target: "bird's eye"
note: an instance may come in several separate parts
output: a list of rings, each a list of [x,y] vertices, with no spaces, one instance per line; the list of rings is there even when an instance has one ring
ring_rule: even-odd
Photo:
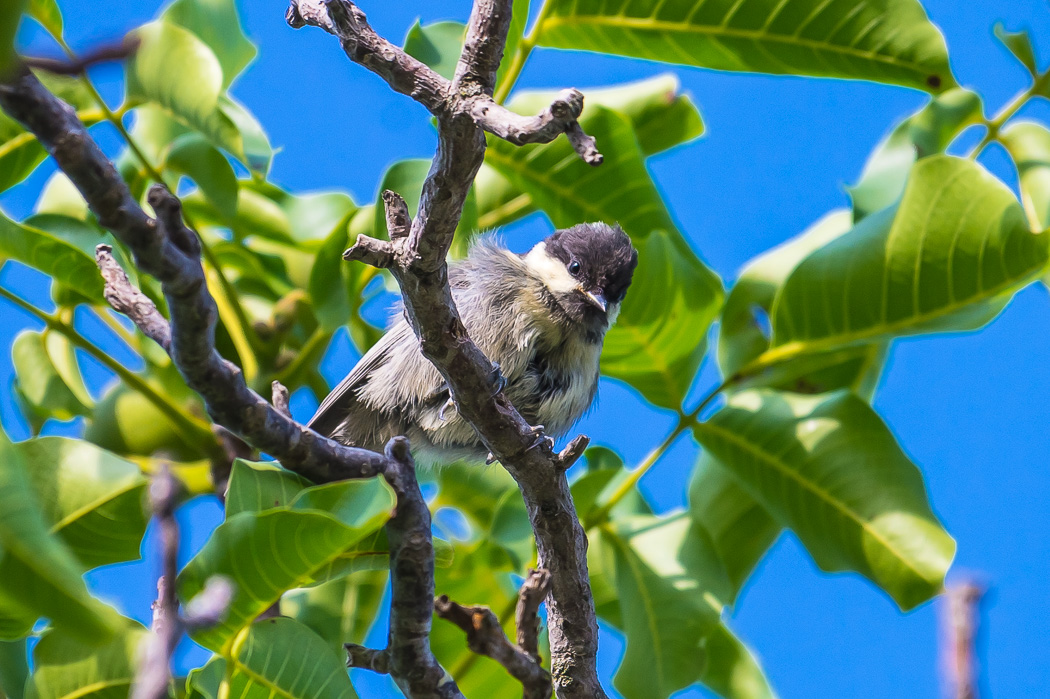
[[[575,276],[580,272],[581,268],[580,263],[576,260],[572,260],[567,268],[570,273]]]

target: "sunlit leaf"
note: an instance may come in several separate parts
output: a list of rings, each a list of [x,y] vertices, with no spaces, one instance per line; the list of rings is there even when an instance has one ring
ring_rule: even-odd
[[[31,622],[41,616],[49,618],[54,627],[87,643],[96,643],[108,640],[116,629],[116,614],[89,594],[80,574],[80,566],[69,549],[53,534],[30,484],[27,465],[19,450],[0,434],[0,563],[0,616],[29,618]]]
[[[497,95],[503,87],[504,82],[514,60],[519,46],[524,36],[530,12],[530,0],[517,0],[513,5],[511,21],[504,50],[504,54],[497,72],[496,89]]]
[[[28,223],[18,224],[0,213],[0,256],[17,260],[49,275],[91,300],[103,301],[103,282],[98,273],[93,254],[85,249],[106,240],[106,234],[75,219],[65,219],[62,223],[61,236],[46,229],[58,224],[58,220],[51,215],[29,219]]]
[[[236,459],[232,466],[226,498],[226,514],[227,518],[243,512],[256,512],[286,506],[304,489],[311,484],[300,476],[273,463],[247,461],[243,459]]]
[[[939,592],[956,546],[930,509],[920,472],[903,453],[888,428],[867,404],[846,391],[813,397],[766,391],[747,391],[731,397],[729,404],[706,422],[693,427],[696,438],[779,523],[794,530],[822,570],[858,572],[876,583],[906,611]]]
[[[994,34],[1003,46],[1028,70],[1031,75],[1036,76],[1039,71],[1031,36],[1027,29],[1015,32],[1007,31],[1001,22],[994,25]]]
[[[38,22],[51,34],[57,37],[61,37],[63,32],[63,20],[61,11],[56,0],[29,0],[26,10],[27,14]]]
[[[362,644],[380,611],[380,606],[387,586],[388,572],[384,570],[364,570],[314,587],[294,590],[287,593],[281,598],[280,609],[282,615],[293,618],[310,628],[324,639],[335,652],[343,654],[343,644],[349,642]]]
[[[238,16],[237,3],[233,0],[175,0],[163,14],[164,19],[191,31],[212,49],[222,68],[224,79],[224,88],[228,86],[255,57],[257,51],[245,35]]]
[[[14,58],[14,41],[20,22],[22,12],[26,4],[26,0],[13,0],[0,6],[0,73],[6,73],[9,69]]]
[[[238,186],[236,175],[226,158],[200,134],[190,133],[178,137],[171,145],[165,161],[165,166],[191,179],[221,215],[233,220],[237,210]]]
[[[85,568],[138,559],[140,544],[148,520],[144,501],[147,482],[137,465],[105,451],[85,441],[58,437],[41,437],[14,445],[27,465],[29,478],[52,532],[59,535]]]
[[[917,162],[899,205],[862,220],[856,227],[810,254],[793,270],[778,295],[772,312],[773,332],[771,348],[752,363],[767,366],[799,355],[923,332],[975,330],[996,317],[1017,290],[1036,277],[1047,265],[1049,236],[1030,233],[1022,209],[1008,188],[972,161],[937,155]]]
[[[953,140],[967,127],[980,121],[983,110],[982,99],[975,93],[962,88],[953,88],[931,99],[922,109],[899,124],[868,158],[859,182],[848,189],[853,205],[854,223],[866,216],[896,203],[902,194],[912,167],[917,160],[945,152]]]
[[[171,22],[159,21],[143,26],[134,32],[141,44],[127,66],[127,95],[131,101],[149,101],[159,106],[176,119],[206,136],[217,146],[230,153],[255,171],[266,173],[272,154],[261,128],[250,114],[222,92],[224,80],[222,66],[208,45],[191,32]]]
[[[737,373],[771,347],[769,317],[777,294],[795,267],[810,254],[849,231],[852,221],[848,211],[835,211],[823,217],[798,236],[766,252],[748,263],[732,287],[722,311],[718,344],[718,361],[724,377],[732,380],[732,389],[767,386],[803,393],[819,393],[846,387],[870,399],[880,375],[886,352],[885,343],[875,343],[808,355],[746,375]]]
[[[776,539],[783,527],[706,451],[701,454],[689,486],[689,514],[694,522],[687,539],[688,550],[685,554],[693,567],[702,572],[706,587],[722,602],[730,605],[734,603],[742,587],[759,561]]]
[[[301,623],[289,618],[275,618],[256,622],[246,627],[235,637],[226,658],[215,657],[203,668],[192,673],[188,679],[187,688],[190,697],[257,699],[357,699],[348,675],[344,658],[327,646],[322,638]]]
[[[758,0],[747,3],[716,2],[712,0],[678,0],[626,3],[615,0],[551,0],[538,32],[539,45],[626,55],[646,59],[724,70],[862,79],[903,85],[935,92],[954,85],[943,36],[930,22],[919,0],[849,0],[831,4],[817,0]]]
[[[408,32],[404,42],[404,51],[427,65],[440,75],[450,80],[453,76],[459,59],[466,30],[465,25],[459,22],[445,21],[422,26],[418,20]]]
[[[142,644],[149,631],[131,619],[124,619],[121,631],[109,642],[100,646],[86,645],[74,638],[55,630],[46,632],[33,651],[34,672],[27,685],[27,696],[31,699],[108,699],[127,695],[135,678],[142,652]]]
[[[15,372],[17,392],[26,410],[33,414],[28,416],[36,429],[48,418],[53,417],[62,420],[68,420],[78,415],[85,415],[90,412],[91,402],[85,404],[77,394],[68,386],[46,350],[44,335],[35,331],[25,330],[17,336],[11,346],[12,362]]]
[[[236,590],[227,618],[219,625],[196,633],[193,638],[206,647],[218,649],[240,629],[274,603],[288,590],[318,583],[338,574],[347,574],[352,568],[339,560],[351,547],[376,534],[389,516],[394,504],[393,493],[382,479],[331,484],[302,491],[289,507],[256,512],[244,511],[230,517],[216,529],[201,551],[188,563],[179,576],[180,597],[189,599],[202,590],[207,579],[216,574],[225,575],[234,582]]]
[[[147,397],[119,382],[113,386],[98,403],[84,432],[85,439],[109,451],[126,456],[141,456],[150,457],[160,451],[172,458],[189,461],[199,458],[206,452],[207,445],[189,441]]]
[[[1007,126],[1000,137],[1015,164],[1019,175],[1022,204],[1033,231],[1041,231],[1050,227],[1050,131],[1044,125],[1034,122],[1017,122]]]

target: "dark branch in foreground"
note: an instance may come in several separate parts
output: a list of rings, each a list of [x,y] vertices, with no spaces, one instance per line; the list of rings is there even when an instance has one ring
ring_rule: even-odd
[[[136,675],[130,695],[132,699],[163,699],[169,696],[171,658],[185,629],[205,628],[217,624],[225,617],[233,596],[233,588],[228,580],[220,576],[209,578],[204,589],[186,605],[185,616],[178,613],[179,602],[175,593],[179,539],[179,531],[175,516],[179,484],[166,462],[162,462],[160,469],[152,480],[149,492],[151,506],[160,530],[162,566],[162,573],[158,581],[158,597],[153,606],[152,632],[147,639],[140,667]]]
[[[137,38],[130,36],[117,44],[102,46],[82,55],[65,58],[25,57],[21,60],[27,67],[55,74],[72,76],[81,74],[90,67],[98,64],[125,60],[133,55],[138,48],[140,42]]]
[[[205,281],[197,235],[183,224],[179,201],[161,185],[152,187],[149,200],[158,218],[150,218],[135,202],[122,179],[70,108],[48,91],[24,68],[0,85],[0,107],[34,134],[76,186],[100,222],[131,249],[138,267],[159,279],[172,315],[170,325],[147,298],[132,286],[106,245],[95,252],[106,283],[106,298],[168,352],[189,386],[201,395],[212,419],[260,450],[276,456],[284,466],[318,483],[383,474],[398,494],[397,514],[388,523],[391,573],[394,592],[388,668],[395,679],[411,699],[462,699],[462,694],[430,652],[428,636],[432,617],[430,602],[434,593],[433,553],[428,509],[420,493],[405,440],[392,440],[385,455],[341,445],[298,424],[285,414],[286,406],[274,407],[248,388],[239,369],[222,358],[214,348],[216,308]],[[230,595],[217,582],[187,605],[200,616],[180,620],[173,610],[174,580],[173,557],[160,585],[162,602],[158,607],[158,649],[156,653],[166,679],[171,634],[177,639],[183,628],[198,626],[220,617]],[[153,698],[160,669],[148,675],[150,682],[136,696]]]
[[[467,634],[468,646],[473,652],[489,657],[499,663],[516,679],[522,684],[524,699],[549,699],[553,689],[550,675],[542,666],[537,647],[539,624],[538,609],[548,590],[549,574],[544,570],[532,570],[521,589],[517,610],[518,644],[512,644],[505,634],[497,616],[485,606],[466,607],[455,602],[443,595],[434,601],[434,607],[438,616],[456,625]]]
[[[475,428],[487,448],[518,482],[536,538],[539,565],[551,574],[551,590],[548,602],[552,674],[559,699],[605,699],[598,679],[596,664],[598,629],[586,563],[587,539],[575,511],[564,470],[581,454],[586,439],[577,439],[561,454],[554,454],[546,439],[537,443],[537,434],[500,389],[500,377],[464,328],[449,290],[446,258],[470,186],[484,158],[486,130],[523,142],[550,140],[564,123],[576,149],[590,162],[597,162],[592,143],[578,129],[575,95],[563,95],[543,114],[526,123],[490,99],[509,24],[513,0],[475,0],[460,61],[450,82],[374,33],[362,12],[350,0],[293,0],[286,17],[293,27],[313,24],[338,37],[348,57],[383,77],[397,91],[415,98],[437,117],[438,148],[421,194],[419,211],[406,237],[393,236],[390,242],[361,237],[345,257],[375,263],[390,270],[402,290],[405,313],[420,342],[422,353],[436,366],[454,396],[458,412]],[[389,218],[401,221],[405,215],[394,197],[385,197]]]

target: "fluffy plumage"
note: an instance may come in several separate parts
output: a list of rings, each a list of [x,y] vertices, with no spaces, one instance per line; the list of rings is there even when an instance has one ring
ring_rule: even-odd
[[[507,396],[531,424],[543,425],[548,436],[563,436],[591,405],[597,386],[603,336],[616,317],[636,266],[638,255],[621,229],[595,222],[556,232],[524,255],[512,254],[491,236],[478,239],[465,260],[450,266],[449,277],[453,297],[469,334],[490,360],[498,364],[505,379]],[[400,312],[388,331],[323,402],[308,426],[343,443],[378,450],[393,436],[406,434],[419,461],[431,462],[484,457],[485,450],[470,425],[457,414],[441,376],[420,351],[416,337]]]

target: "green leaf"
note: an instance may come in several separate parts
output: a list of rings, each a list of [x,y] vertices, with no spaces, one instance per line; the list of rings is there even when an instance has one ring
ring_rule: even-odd
[[[1041,124],[1033,122],[1016,122],[1007,126],[1001,135],[1001,141],[1015,163],[1019,175],[1021,199],[1032,230],[1041,231],[1050,227],[1050,131]]]
[[[33,651],[34,671],[27,687],[27,699],[106,699],[127,695],[134,680],[144,640],[149,633],[141,624],[125,618],[123,628],[119,634],[104,645],[86,645],[77,639],[54,629],[45,633]]]
[[[858,222],[866,216],[896,203],[902,194],[910,172],[915,162],[922,158],[944,153],[952,142],[965,128],[980,121],[983,116],[982,99],[975,93],[962,88],[953,88],[933,98],[919,111],[901,122],[870,156],[865,166],[859,182],[848,189],[853,204],[854,222]]]
[[[92,301],[103,302],[103,282],[98,273],[93,254],[93,245],[107,240],[107,236],[97,229],[74,219],[52,215],[32,217],[20,225],[0,213],[0,256],[16,260],[41,271],[66,285]],[[92,252],[86,250],[90,245]]]
[[[766,366],[798,355],[925,332],[975,330],[996,317],[1016,291],[1040,273],[1047,265],[1049,236],[1030,233],[1020,206],[1009,189],[973,161],[935,155],[916,164],[899,205],[868,217],[851,230],[810,254],[793,270],[778,295],[773,308],[773,339],[770,348],[751,365]]]
[[[30,0],[26,9],[26,13],[38,22],[54,37],[61,37],[63,33],[63,20],[61,11],[56,0]]]
[[[189,133],[178,137],[172,144],[165,160],[165,167],[190,178],[200,189],[206,198],[221,215],[231,220],[235,217],[237,210],[238,184],[236,176],[228,160],[200,134]]]
[[[588,448],[584,455],[587,461],[587,471],[571,484],[571,492],[578,515],[586,528],[603,524],[610,516],[614,519],[640,515],[652,515],[653,511],[637,488],[633,488],[616,503],[605,516],[599,519],[600,508],[604,508],[612,496],[631,475],[620,456],[610,449],[599,446]]]
[[[551,0],[538,32],[538,45],[627,55],[639,58],[724,70],[861,79],[897,84],[935,92],[955,85],[942,35],[929,21],[918,0],[848,0],[832,4],[815,0],[757,0],[747,3],[716,2],[712,0],[669,0],[665,2],[624,3],[617,0]]]
[[[349,322],[352,316],[356,316],[360,306],[359,289],[362,276],[367,273],[363,265],[349,264],[342,259],[342,253],[350,246],[348,225],[355,212],[349,210],[346,215],[335,224],[315,258],[307,287],[316,317],[321,326],[333,332]]]
[[[283,596],[280,603],[281,615],[293,618],[307,626],[323,638],[336,653],[342,654],[344,643],[363,643],[379,612],[387,584],[388,574],[387,570],[364,570],[314,587],[292,590]]]
[[[606,527],[601,530],[602,543],[612,552],[622,628],[626,636],[627,646],[623,661],[614,678],[614,686],[627,699],[663,699],[699,680],[708,662],[704,647],[706,638],[719,623],[718,612],[704,597],[704,591],[699,582],[678,560],[678,552],[689,529],[690,519],[679,515],[664,520],[654,517],[637,518],[619,522],[616,530]]]
[[[16,641],[6,641],[0,640],[0,696],[4,696],[8,699],[23,699],[27,678],[29,674],[27,650],[27,639],[21,639]]]
[[[215,698],[220,696],[244,699],[271,699],[278,696],[287,699],[356,699],[342,655],[335,652],[315,633],[299,622],[285,618],[274,618],[255,622],[241,631],[234,640],[226,658],[215,657],[201,670],[191,674],[188,684],[192,696]],[[219,690],[225,676],[229,685]]]
[[[782,527],[729,473],[709,452],[702,452],[689,485],[689,513],[693,521],[686,543],[690,564],[702,572],[706,586],[722,603],[733,605],[742,587],[762,557],[780,534]]]
[[[998,22],[994,27],[994,34],[1000,42],[1028,71],[1033,77],[1038,75],[1039,71],[1031,36],[1027,28],[1017,32],[1008,32],[1002,23]]]
[[[393,491],[380,478],[364,482],[346,482],[303,490],[290,507],[254,512],[244,511],[230,517],[216,529],[201,551],[188,563],[179,576],[180,597],[188,600],[201,591],[207,579],[216,574],[225,575],[235,583],[236,592],[227,617],[220,625],[195,633],[195,640],[213,650],[219,649],[242,628],[280,598],[287,590],[319,583],[335,575],[347,573],[347,567],[338,560],[352,547],[375,534],[388,518],[394,505]],[[334,514],[312,508],[329,507]]]
[[[67,547],[50,532],[41,507],[32,491],[27,466],[20,452],[7,439],[5,435],[0,434],[0,562],[0,603],[5,617],[17,616],[33,620],[41,616],[49,618],[54,627],[88,643],[108,640],[116,628],[116,614],[89,594],[81,576],[78,563]]]
[[[580,124],[601,143],[607,162],[595,169],[580,161],[564,138],[548,144],[517,147],[491,138],[485,160],[542,209],[557,227],[567,227],[583,221],[618,222],[639,248],[639,265],[618,319],[606,337],[602,360],[602,372],[628,382],[657,406],[678,408],[704,355],[707,331],[723,300],[720,279],[699,260],[674,225],[649,174],[629,120],[605,108],[591,109]]]
[[[12,344],[12,362],[16,377],[18,394],[27,409],[32,412],[31,421],[42,423],[48,418],[53,417],[60,420],[69,420],[76,416],[90,414],[92,402],[85,403],[68,385],[47,351],[44,334],[26,329],[18,335]]]
[[[141,43],[133,58],[127,65],[127,94],[130,101],[146,101],[155,104],[184,125],[199,131],[216,145],[230,153],[254,171],[265,174],[273,154],[259,124],[244,108],[222,93],[224,80],[222,67],[212,50],[191,32],[170,22],[158,21],[143,26],[134,33]]]
[[[763,321],[772,311],[776,296],[791,273],[807,256],[849,231],[851,218],[848,211],[840,210],[826,215],[801,234],[752,260],[744,269],[730,291],[722,311],[718,344],[718,360],[723,376],[733,381],[732,389],[768,386],[803,393],[819,393],[846,387],[870,399],[881,373],[887,346],[881,342],[803,356],[749,375],[738,373],[770,347],[769,331]]]
[[[136,464],[120,458],[85,441],[58,437],[44,437],[15,444],[15,448],[27,465],[30,482],[42,507],[42,513],[51,526],[51,532],[59,535],[85,568],[138,559],[140,546],[148,520],[144,507],[147,482]]]
[[[724,624],[719,624],[706,638],[705,650],[708,660],[706,667],[700,679],[700,683],[726,699],[776,699],[760,665],[747,646],[736,637]]]
[[[304,478],[273,463],[248,461],[243,459],[236,459],[232,466],[226,498],[226,516],[229,518],[242,512],[257,512],[289,505],[301,491],[311,485]]]
[[[193,460],[202,456],[204,445],[196,445],[189,442],[176,430],[166,416],[151,401],[122,383],[118,383],[111,388],[98,403],[89,423],[85,428],[84,439],[112,452],[123,455],[150,457],[159,452],[163,452],[178,460]],[[170,390],[168,386],[162,386],[164,390]]]
[[[452,79],[458,62],[467,27],[461,22],[446,21],[423,25],[418,21],[410,29],[404,41],[404,49],[406,53],[422,62],[447,79]]]
[[[189,30],[211,48],[220,64],[224,75],[223,87],[228,87],[233,81],[254,58],[256,54],[255,47],[245,35],[239,19],[235,0],[175,0],[163,14],[163,19]]]
[[[706,422],[693,427],[696,438],[779,523],[794,530],[819,566],[826,571],[856,571],[875,582],[906,611],[939,593],[956,546],[930,510],[920,472],[903,453],[888,428],[866,403],[845,391],[813,397],[767,391],[749,391],[734,395],[726,407]]]
[[[26,3],[25,0],[12,0],[0,6],[0,74],[6,74],[14,57],[14,39],[20,24],[21,15]]]

